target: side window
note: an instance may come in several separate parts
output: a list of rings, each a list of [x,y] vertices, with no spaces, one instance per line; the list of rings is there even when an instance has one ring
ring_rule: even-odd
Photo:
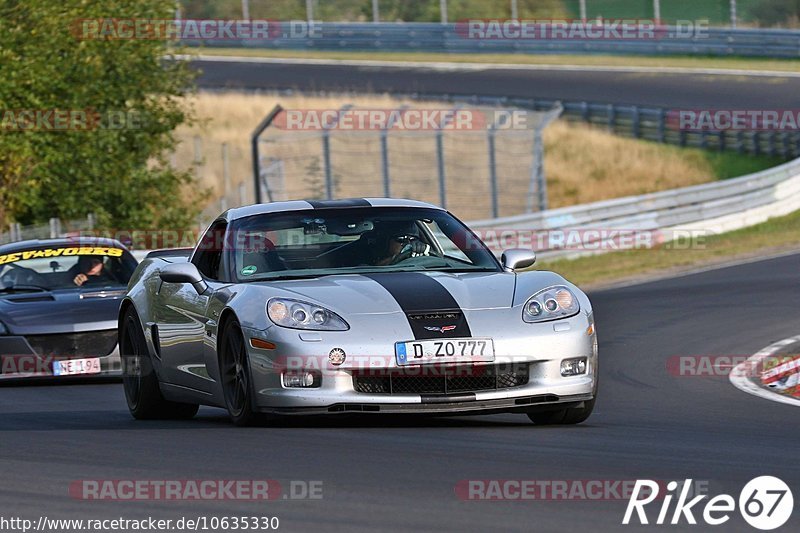
[[[199,242],[197,250],[192,260],[193,263],[204,276],[211,279],[219,280],[221,275],[221,267],[223,252],[223,247],[227,225],[225,221],[218,221],[213,224]]]

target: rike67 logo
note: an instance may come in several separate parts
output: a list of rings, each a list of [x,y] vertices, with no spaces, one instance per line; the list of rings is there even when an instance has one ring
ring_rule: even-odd
[[[648,517],[645,507],[661,498],[660,510],[654,523],[659,525],[668,524],[698,524],[696,514],[708,525],[721,525],[727,522],[737,507],[737,503],[733,496],[725,494],[715,496],[700,504],[709,496],[705,494],[695,496],[690,499],[691,479],[687,479],[681,486],[675,480],[666,485],[666,494],[659,494],[659,483],[651,480],[637,480],[627,506],[622,524],[630,524],[632,519],[643,525],[651,524],[652,516]],[[740,492],[738,499],[738,511],[749,525],[760,530],[773,530],[785,524],[792,514],[794,502],[791,490],[781,479],[771,476],[760,476],[749,481]],[[673,509],[672,501],[676,499]]]

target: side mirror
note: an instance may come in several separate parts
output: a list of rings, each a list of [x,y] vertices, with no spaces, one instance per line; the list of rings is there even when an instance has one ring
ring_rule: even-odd
[[[160,270],[160,278],[163,282],[172,283],[186,283],[191,284],[199,295],[206,291],[207,285],[202,276],[194,264],[187,262],[182,263],[175,263],[167,265]]]
[[[537,259],[534,251],[527,249],[510,249],[503,252],[501,260],[504,270],[508,272],[513,272],[517,270],[527,268],[533,265]]]

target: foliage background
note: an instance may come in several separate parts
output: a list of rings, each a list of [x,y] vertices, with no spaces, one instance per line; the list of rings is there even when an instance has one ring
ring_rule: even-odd
[[[126,112],[137,118],[132,128],[77,131],[10,131],[0,127],[0,225],[16,222],[27,224],[43,222],[52,217],[76,220],[94,212],[100,226],[121,228],[188,227],[193,223],[205,194],[195,192],[192,175],[170,169],[164,156],[176,145],[172,130],[189,118],[183,98],[191,86],[192,74],[184,64],[162,60],[170,43],[158,40],[80,40],[71,31],[76,20],[112,16],[120,18],[170,18],[175,14],[172,0],[106,0],[102,3],[88,0],[0,0],[0,110],[60,109]]]

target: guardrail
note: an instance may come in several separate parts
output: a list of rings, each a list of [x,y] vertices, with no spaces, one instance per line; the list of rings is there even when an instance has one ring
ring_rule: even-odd
[[[574,257],[614,250],[622,236],[644,233],[657,236],[655,244],[690,235],[705,235],[731,231],[763,222],[772,217],[785,215],[800,208],[800,159],[767,170],[733,179],[671,190],[543,211],[532,214],[471,222],[469,226],[483,236],[489,235],[498,242],[519,237],[516,235],[502,236],[501,232],[547,232],[553,230],[565,233],[569,237],[557,239],[559,246],[553,245],[538,249],[537,253],[547,258]],[[501,245],[493,247],[495,252],[500,252]]]
[[[188,40],[183,42],[188,45],[202,44],[206,46],[301,50],[323,50],[468,53],[569,53],[675,55],[703,55],[791,58],[800,57],[800,31],[780,29],[739,29],[698,27],[689,32],[672,26],[659,27],[652,38],[627,39],[551,38],[470,38],[465,34],[465,23],[342,23],[320,22],[313,24],[306,35],[291,36],[291,32],[279,32],[277,38],[237,40]]]
[[[561,117],[574,122],[582,122],[606,129],[610,133],[662,143],[713,150],[729,150],[743,153],[781,157],[787,160],[800,157],[800,133],[793,131],[724,130],[718,131],[688,131],[679,129],[676,122],[669,118],[676,110],[659,107],[649,107],[580,101],[566,101],[547,99],[515,98],[479,96],[429,94],[419,93],[411,95],[404,93],[393,93],[396,98],[411,98],[430,101],[462,102],[466,104],[516,107],[538,111],[546,111],[560,106],[564,108]]]

